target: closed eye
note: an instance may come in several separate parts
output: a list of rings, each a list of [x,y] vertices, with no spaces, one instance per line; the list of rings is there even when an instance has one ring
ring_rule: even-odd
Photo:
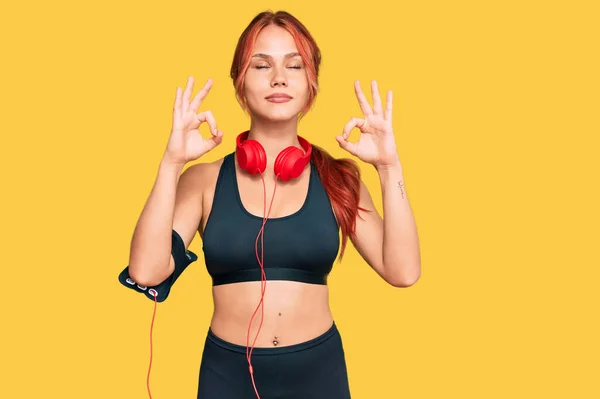
[[[269,68],[269,66],[261,65],[254,67],[257,69],[262,69]],[[303,67],[299,66],[292,66],[288,68],[296,69],[300,69]]]

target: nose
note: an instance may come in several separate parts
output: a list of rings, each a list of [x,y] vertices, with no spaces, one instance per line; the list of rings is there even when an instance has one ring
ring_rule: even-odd
[[[275,67],[273,76],[271,80],[271,87],[287,87],[287,79],[282,71],[286,68],[279,68]]]
[[[274,78],[272,81],[271,86],[274,87],[286,87],[287,85],[285,78]]]

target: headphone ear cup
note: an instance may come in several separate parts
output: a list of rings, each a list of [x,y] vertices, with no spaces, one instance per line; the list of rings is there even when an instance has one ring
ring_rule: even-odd
[[[267,164],[267,158],[266,153],[264,149],[261,144],[257,141],[256,140],[256,145],[252,146],[255,152],[256,162],[256,173],[262,173],[265,171]]]
[[[275,161],[274,168],[275,175],[281,180],[286,181],[290,180],[292,178],[297,178],[302,172],[302,171],[308,162],[308,159],[304,159],[304,152],[298,148],[293,146],[290,146],[281,151],[278,155]]]
[[[266,155],[264,149],[257,140],[245,140],[241,146],[237,148],[236,152],[238,158],[238,162],[241,168],[252,174],[262,173],[266,168]]]

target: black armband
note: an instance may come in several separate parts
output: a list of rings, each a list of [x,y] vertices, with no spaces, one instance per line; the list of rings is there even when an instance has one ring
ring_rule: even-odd
[[[156,294],[156,302],[163,302],[168,296],[172,286],[182,273],[190,264],[199,258],[195,253],[185,249],[185,244],[179,234],[174,230],[172,230],[172,253],[175,263],[174,272],[158,285],[148,287],[137,284],[129,275],[129,265],[119,274],[118,279],[123,285],[145,295],[145,296],[154,301],[154,294]]]

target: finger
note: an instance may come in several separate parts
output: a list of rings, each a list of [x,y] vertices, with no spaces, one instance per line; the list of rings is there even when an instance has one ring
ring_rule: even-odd
[[[202,89],[198,92],[192,101],[190,105],[190,109],[194,111],[192,112],[197,112],[197,111],[201,104],[203,100],[209,92],[213,82],[212,79],[209,78]]]
[[[381,115],[383,111],[382,110],[382,105],[378,87],[377,83],[374,79],[371,84],[373,103],[373,109],[375,114],[377,115]]]
[[[213,141],[215,146],[219,145],[222,141],[223,135],[224,135],[223,131],[219,130],[218,130],[216,135],[210,139]]]
[[[358,99],[359,105],[364,115],[367,116],[372,115],[373,112],[364,94],[361,89],[359,80],[356,80],[354,86],[356,95]]]
[[[349,141],[341,135],[337,135],[336,138],[341,148],[345,149],[347,151],[352,154],[356,156],[358,151],[358,147],[357,143],[354,143]]]
[[[356,127],[360,128],[359,129],[363,127],[366,121],[366,119],[353,117],[348,121],[344,127],[342,132],[342,136],[346,139],[348,138],[352,130]]]
[[[216,120],[214,116],[210,110],[208,110],[196,115],[197,118],[201,125],[202,122],[207,122],[209,126],[210,131],[213,136],[217,135],[218,132]]]
[[[217,135],[214,136],[209,139],[205,139],[204,141],[207,146],[209,151],[213,149],[217,146],[222,142],[223,132],[219,130]]]
[[[342,135],[344,139],[348,139],[349,136],[352,131],[352,129],[357,128],[359,129],[361,133],[365,133],[364,129],[367,124],[367,120],[362,118],[351,118],[345,125],[343,130],[342,131]]]
[[[387,94],[386,103],[386,108],[384,116],[385,121],[386,120],[391,120],[392,118],[392,99],[393,95],[392,94],[392,90],[389,90]]]
[[[217,135],[218,131],[217,123],[212,111],[209,110],[205,111],[205,112],[208,124],[209,124],[210,131],[213,136]]]
[[[179,116],[181,113],[181,101],[182,103],[181,96],[181,88],[179,87],[177,87],[176,91],[176,95],[173,107],[173,116]]]
[[[193,90],[194,80],[192,76],[189,76],[188,79],[187,83],[186,88],[183,95],[183,110],[185,113],[189,107],[189,99]]]
[[[181,117],[182,119],[181,112],[181,88],[177,87],[175,101],[174,100],[173,111],[173,122],[174,128],[180,128],[182,122]]]

